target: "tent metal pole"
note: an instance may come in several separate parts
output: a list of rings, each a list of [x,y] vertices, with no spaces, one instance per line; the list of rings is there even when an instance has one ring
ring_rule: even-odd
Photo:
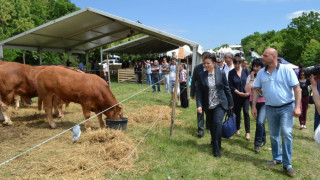
[[[42,65],[42,50],[40,49],[38,50],[40,61],[40,65]]]
[[[89,72],[88,67],[89,62],[88,57],[88,51],[85,52],[86,64],[86,72],[88,73]]]
[[[100,63],[104,62],[103,61],[103,53],[104,52],[100,51]]]
[[[0,57],[4,58],[3,55],[3,47],[4,46],[0,45]]]
[[[197,50],[198,46],[192,46],[192,52],[193,50],[192,57],[192,63],[191,76],[193,75],[193,69],[195,68],[197,60]]]

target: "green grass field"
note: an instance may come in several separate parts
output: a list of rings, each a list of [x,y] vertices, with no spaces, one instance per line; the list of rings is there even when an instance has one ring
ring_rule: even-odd
[[[170,138],[170,122],[165,126],[158,125],[164,121],[160,121],[152,129],[144,140],[137,149],[138,155],[135,160],[135,164],[133,170],[120,170],[119,174],[115,176],[115,179],[285,179],[289,177],[284,173],[281,165],[274,167],[266,167],[266,162],[271,160],[272,156],[270,146],[269,134],[267,134],[267,142],[258,155],[254,151],[254,146],[253,142],[255,130],[255,119],[251,118],[251,141],[246,141],[243,120],[241,124],[241,135],[235,135],[229,139],[222,139],[222,158],[216,158],[212,156],[210,144],[210,135],[206,132],[204,137],[200,139],[197,136],[196,109],[195,101],[191,99],[189,108],[185,109],[177,107],[181,112],[177,115],[172,138]],[[314,117],[314,106],[311,105],[308,112],[307,129],[299,130],[299,119],[295,119],[293,130],[294,141],[292,161],[293,167],[297,173],[295,178],[300,179],[320,179],[320,173],[318,168],[320,164],[320,151],[316,148],[313,137],[314,133],[313,129]],[[124,114],[137,111],[146,106],[161,105],[167,106],[171,95],[164,92],[164,86],[161,86],[163,92],[157,93],[152,93],[151,87],[143,93],[136,96],[123,103],[125,109]],[[118,101],[120,101],[141,90],[147,87],[146,85],[127,84],[112,83],[112,90]],[[155,117],[150,123],[136,124],[129,124],[126,133],[138,142],[144,135],[152,124],[156,119]],[[105,177],[110,178],[115,172],[106,172]],[[163,112],[166,114],[171,114],[171,112]]]
[[[161,93],[153,93],[150,86],[125,83],[112,83],[112,91],[119,102],[146,88],[146,91],[123,102],[124,116],[129,118],[128,126],[125,132],[106,129],[100,130],[97,118],[90,119],[92,131],[86,132],[83,123],[81,126],[82,134],[77,143],[72,143],[72,131],[69,131],[53,140],[40,146],[0,167],[0,179],[108,179],[115,177],[112,179],[285,179],[290,178],[282,171],[282,166],[268,167],[264,164],[272,159],[270,147],[269,135],[267,135],[267,143],[261,150],[259,154],[255,154],[253,141],[255,130],[255,120],[251,117],[251,141],[245,140],[244,126],[242,121],[241,135],[235,135],[229,139],[222,139],[222,158],[216,158],[211,154],[212,150],[210,146],[210,135],[206,132],[204,137],[200,139],[197,136],[196,109],[194,100],[190,100],[190,108],[184,109],[178,106],[176,110],[176,117],[172,136],[170,138],[171,108],[168,104],[171,98],[170,94],[164,92],[164,86]],[[80,105],[73,103],[68,107],[64,108],[65,118],[55,118],[57,129],[50,129],[44,111],[37,111],[37,103],[35,99],[31,106],[24,106],[16,110],[10,106],[10,113],[14,124],[10,126],[0,125],[0,163],[5,161],[83,121],[83,114]],[[299,120],[295,119],[293,132],[294,138],[294,143],[292,161],[293,167],[297,172],[295,179],[320,179],[319,165],[320,161],[320,150],[317,149],[313,139],[313,124],[314,106],[312,105],[309,110],[307,124],[307,129],[299,130]],[[113,176],[117,170],[141,139],[143,139],[133,155],[115,176]]]

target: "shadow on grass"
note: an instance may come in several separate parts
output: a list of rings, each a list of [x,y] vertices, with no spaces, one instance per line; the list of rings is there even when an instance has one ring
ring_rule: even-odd
[[[312,136],[305,134],[295,134],[294,137],[295,138],[302,140],[311,141],[309,142],[314,142],[314,140],[313,136]]]
[[[51,129],[51,127],[50,127],[48,122],[46,121],[40,120],[42,121],[38,120],[40,121],[32,122],[25,125],[30,128],[47,129]],[[62,121],[55,121],[56,125],[56,129],[60,129],[62,130],[67,129],[71,127],[76,125],[77,124],[76,122],[68,121],[63,121],[63,119],[60,120]]]
[[[20,121],[18,122],[27,121],[25,122],[32,121],[46,119],[47,119],[46,116],[46,114],[42,112],[38,112],[38,113],[32,115],[22,116],[13,117],[11,118],[13,122],[14,121]],[[72,114],[72,112],[64,112],[65,117],[68,114]],[[53,116],[54,119],[60,119],[62,118],[58,118],[54,116]]]
[[[171,142],[176,145],[180,146],[184,146],[190,148],[194,148],[192,149],[196,148],[199,152],[209,153],[211,154],[212,149],[210,144],[208,143],[209,144],[204,144],[202,143],[201,145],[198,141],[198,139],[180,139],[182,140],[171,139]]]
[[[223,156],[233,161],[237,161],[244,164],[249,163],[253,164],[253,165],[262,170],[265,171],[269,170],[270,171],[275,174],[280,174],[286,176],[284,173],[282,166],[282,164],[277,165],[272,167],[267,165],[268,160],[262,158],[257,154],[253,153],[244,155],[244,152],[240,153],[225,149],[222,149],[222,156]],[[260,157],[257,157],[258,156]]]
[[[247,150],[254,152],[253,146],[254,147],[252,139],[251,141],[248,141],[243,138],[244,139],[240,138],[240,135],[234,135],[232,136],[236,136],[236,138],[234,137],[230,139],[226,139],[222,138],[222,141],[226,143],[230,144],[230,146],[238,145],[239,146]],[[251,146],[249,148],[248,144],[248,142]]]

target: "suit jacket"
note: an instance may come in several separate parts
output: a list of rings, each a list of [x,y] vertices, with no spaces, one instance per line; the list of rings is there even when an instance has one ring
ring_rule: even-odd
[[[199,74],[202,72],[204,72],[204,67],[202,63],[198,65],[194,68],[191,84],[191,89],[190,96],[194,97],[196,93],[196,83],[198,79]]]
[[[215,83],[217,90],[218,96],[220,100],[221,106],[222,104],[223,109],[228,110],[228,106],[233,106],[234,104],[231,92],[228,83],[226,76],[224,71],[222,70],[217,66],[215,66],[215,74],[214,72],[215,78]],[[197,107],[201,107],[204,111],[208,110],[209,104],[209,90],[208,77],[208,73],[209,72],[205,71],[201,73],[200,73],[197,80],[198,80],[196,86],[196,97]]]

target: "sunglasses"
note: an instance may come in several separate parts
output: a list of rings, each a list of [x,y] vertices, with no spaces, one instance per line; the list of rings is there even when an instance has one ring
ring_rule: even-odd
[[[217,61],[217,63],[222,63],[222,61]]]
[[[233,61],[234,64],[240,64],[242,62],[240,61]]]

